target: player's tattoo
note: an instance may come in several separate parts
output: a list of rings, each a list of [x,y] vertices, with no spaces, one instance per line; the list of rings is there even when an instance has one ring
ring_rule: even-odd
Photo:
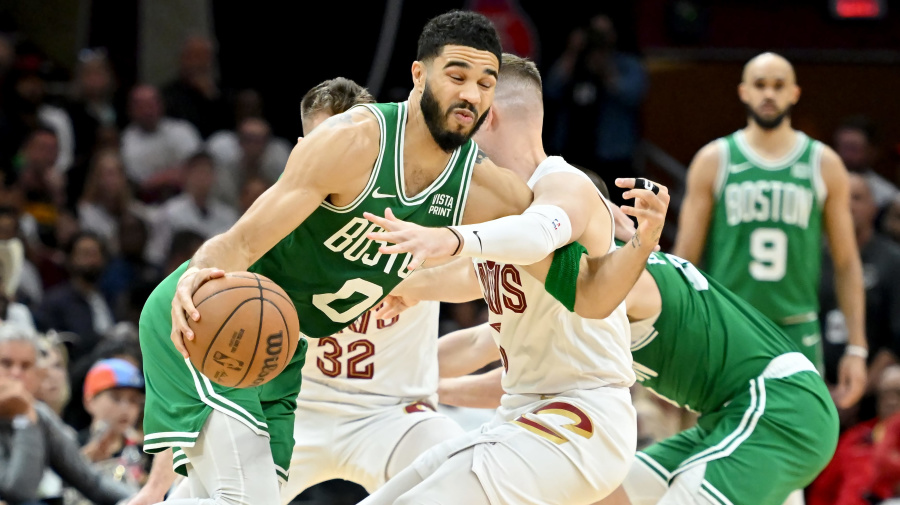
[[[475,162],[476,164],[480,164],[486,159],[488,159],[488,157],[480,148],[476,154],[476,158]]]
[[[637,233],[634,233],[631,240],[631,245],[636,249],[641,247],[641,242],[640,238]]]
[[[330,117],[323,122],[321,126],[332,128],[342,125],[354,123],[355,121],[351,113],[342,113]]]

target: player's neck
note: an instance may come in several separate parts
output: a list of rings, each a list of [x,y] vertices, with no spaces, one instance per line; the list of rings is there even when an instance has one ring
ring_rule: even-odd
[[[752,120],[748,122],[748,126],[743,130],[745,138],[750,146],[761,155],[766,158],[777,159],[790,152],[795,146],[797,139],[797,131],[792,128],[789,119],[785,118],[781,124],[777,127],[772,129],[764,129]]]
[[[539,135],[528,136],[519,134],[501,143],[502,147],[487,153],[498,166],[514,171],[525,183],[529,180],[536,169],[548,156],[545,152]]]

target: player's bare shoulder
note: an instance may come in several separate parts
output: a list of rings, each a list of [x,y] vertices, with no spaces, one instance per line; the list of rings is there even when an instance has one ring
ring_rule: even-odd
[[[339,200],[345,196],[352,200],[365,185],[379,156],[381,140],[381,132],[377,118],[366,107],[357,107],[331,117],[323,122],[295,146],[288,161],[282,180],[293,187],[315,187]]]
[[[379,152],[381,139],[381,132],[378,120],[373,113],[366,107],[358,106],[331,117],[326,120],[305,139],[317,143],[323,143],[332,148],[340,150],[344,157],[350,159],[369,160],[373,162],[377,157]]]
[[[467,224],[483,222],[511,215],[519,214],[526,210],[533,200],[533,194],[526,184],[516,174],[509,170],[498,166],[479,148],[476,158],[471,180],[463,222]]]

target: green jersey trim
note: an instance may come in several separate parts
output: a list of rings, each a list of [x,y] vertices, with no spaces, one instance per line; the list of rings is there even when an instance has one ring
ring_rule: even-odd
[[[805,151],[810,139],[805,133],[796,130],[797,138],[794,147],[787,154],[776,160],[768,160],[759,156],[753,148],[747,142],[744,130],[740,130],[734,134],[735,142],[738,148],[751,164],[766,170],[780,170],[792,166],[798,161]]]
[[[821,159],[824,149],[824,145],[820,142],[814,142],[812,148],[810,159],[810,164],[812,168],[812,180],[814,188],[816,192],[817,202],[820,209],[824,208],[824,206],[827,196],[827,187],[822,176],[821,169]]]
[[[682,462],[672,475],[673,478],[679,474],[699,465],[721,458],[729,456],[746,440],[750,437],[765,411],[766,401],[765,379],[761,376],[749,381],[751,399],[750,404],[736,429],[719,443],[700,452]]]
[[[358,205],[364,201],[371,191],[377,180],[381,167],[385,150],[386,125],[384,116],[378,108],[368,104],[361,104],[353,107],[365,107],[374,115],[378,123],[380,132],[379,145],[379,153],[366,186],[352,202],[344,206],[338,207],[326,201],[320,202],[320,206],[336,213],[347,213],[353,211]]]
[[[701,483],[700,494],[704,495],[712,503],[717,503],[720,505],[732,505],[734,504],[708,481],[705,478]]]
[[[405,192],[405,176],[404,161],[405,129],[408,112],[408,102],[403,102],[399,105],[395,150],[395,179],[398,195],[401,203],[407,206],[421,205],[429,195],[448,180],[459,157],[462,147],[455,149],[441,174],[427,187],[412,197],[408,197]]]
[[[463,177],[459,192],[457,198],[457,202],[461,202],[455,208],[452,220],[454,225],[461,225],[463,219],[472,175],[474,171],[474,160],[479,150],[477,144],[473,142],[473,147],[470,151],[465,163]]]
[[[715,199],[719,200],[721,195],[724,190],[725,184],[727,180],[730,169],[730,150],[728,142],[725,138],[716,139],[716,143],[719,150],[719,164],[715,183],[714,192]]]
[[[186,365],[189,369],[193,378],[196,390],[201,400],[210,407],[223,413],[239,421],[247,426],[258,435],[264,436],[268,436],[266,423],[256,419],[247,411],[243,407],[216,393],[209,379],[196,371],[188,358],[185,358]]]

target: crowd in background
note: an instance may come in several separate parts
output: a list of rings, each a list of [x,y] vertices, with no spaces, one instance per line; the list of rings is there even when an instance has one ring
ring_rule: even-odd
[[[0,34],[0,496],[14,497],[26,474],[43,503],[116,503],[144,479],[151,461],[140,451],[143,384],[137,329],[143,302],[161,279],[190,257],[204,240],[228,228],[281,175],[294,141],[275,137],[263,114],[262,97],[253,89],[227,90],[217,81],[215,44],[203,37],[187,38],[180,53],[178,78],[160,88],[144,84],[123,88],[103,49],[84,49],[70,81],[61,81],[39,49]],[[899,139],[879,139],[878,126],[861,116],[849,118],[827,139],[853,174],[851,211],[865,272],[870,367],[869,394],[857,408],[842,413],[845,431],[832,464],[810,491],[810,504],[856,503],[836,496],[859,496],[869,490],[888,490],[879,496],[895,495],[900,479],[900,282],[900,200],[896,172],[875,171],[875,164]],[[564,54],[545,68],[545,98],[556,113],[548,119],[549,149],[608,178],[633,174],[635,149],[640,139],[640,109],[649,78],[640,58],[615,51],[616,33],[608,17],[599,16],[571,34]],[[828,380],[832,381],[848,335],[833,293],[828,261],[823,268],[821,310]],[[671,434],[685,425],[683,414],[638,392],[643,445]],[[443,308],[442,332],[485,322],[484,304],[473,303]],[[16,443],[30,448],[30,466],[14,458]],[[24,418],[42,428],[33,432],[15,424]]]

